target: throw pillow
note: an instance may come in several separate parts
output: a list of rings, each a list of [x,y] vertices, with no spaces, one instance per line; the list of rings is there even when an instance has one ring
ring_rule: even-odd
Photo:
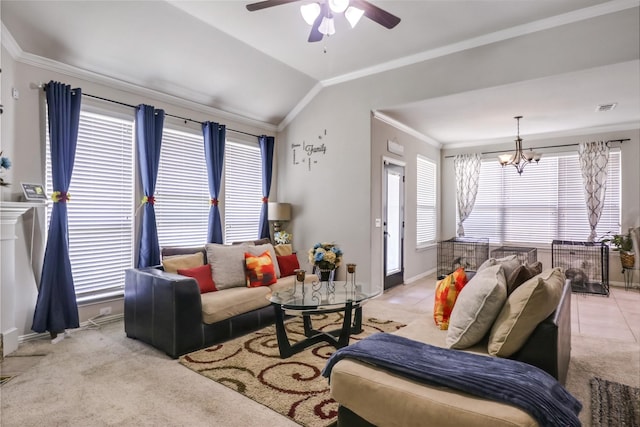
[[[275,246],[274,245],[275,252],[277,256],[281,256],[290,255],[293,253],[291,244],[279,244]]]
[[[488,267],[496,265],[502,265],[505,277],[505,279],[509,277],[515,269],[521,265],[521,263],[516,254],[512,254],[502,258],[490,258],[485,261],[477,270],[480,271]]]
[[[507,295],[509,295],[519,286],[528,280],[541,273],[542,271],[542,263],[538,261],[538,262],[531,264],[523,264],[516,268],[507,278]]]
[[[292,255],[278,256],[277,254],[277,262],[279,266],[281,274],[281,277],[285,277],[295,275],[295,270],[300,268],[299,262],[296,254],[290,254]]]
[[[463,267],[458,269],[441,280],[436,284],[434,307],[434,320],[437,326],[442,330],[448,330],[450,316],[458,295],[467,282],[467,277]]]
[[[243,245],[233,245],[211,244],[206,245],[207,256],[208,262],[211,266],[212,278],[218,290],[236,287],[242,287],[246,286],[245,264],[244,254],[249,246]]]
[[[211,269],[210,264],[206,264],[201,266],[193,268],[187,269],[178,269],[177,273],[181,275],[194,278],[198,284],[201,294],[211,292],[218,291],[212,278]]]
[[[253,246],[249,246],[248,252],[254,255],[258,255],[262,254],[266,250],[268,250],[273,261],[277,260],[276,255],[275,249],[271,243],[265,244],[260,244]],[[279,267],[275,261],[274,265],[276,276],[276,278],[281,278],[281,273]]]
[[[169,256],[162,259],[162,265],[165,271],[171,273],[177,273],[177,269],[187,269],[196,267],[204,265],[204,259],[202,253],[198,252],[193,254],[185,255],[181,255]]]
[[[565,278],[560,268],[554,268],[545,271],[529,280],[514,290],[507,300],[491,329],[489,337],[488,350],[489,354],[496,356],[509,357],[518,351],[527,340],[538,324],[554,312],[561,299]]]
[[[274,265],[271,258],[270,251],[266,250],[261,255],[254,255],[250,253],[244,253],[247,274],[246,278],[248,287],[252,287],[267,286],[276,283],[277,281]]]
[[[451,314],[446,341],[448,348],[461,349],[467,348],[479,342],[491,328],[494,321],[500,312],[507,297],[506,292],[506,282],[501,264],[480,270],[466,285],[460,293]]]

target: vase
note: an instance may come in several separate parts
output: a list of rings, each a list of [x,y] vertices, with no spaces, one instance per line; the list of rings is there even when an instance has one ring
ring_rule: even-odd
[[[623,268],[633,268],[635,264],[635,253],[632,251],[622,251],[621,249],[620,254],[620,260]]]
[[[325,282],[332,282],[334,279],[335,269],[325,269],[317,268],[317,274],[318,276],[320,281]]]

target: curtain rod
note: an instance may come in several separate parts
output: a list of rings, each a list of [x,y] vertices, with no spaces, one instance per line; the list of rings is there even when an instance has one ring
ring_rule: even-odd
[[[530,150],[541,149],[563,147],[576,146],[580,145],[577,143],[570,144],[564,144],[558,145],[542,146],[538,147],[528,148]],[[623,142],[630,141],[630,138],[623,139],[619,139],[607,140],[606,143],[617,142]],[[479,154],[483,155],[490,154],[505,153],[505,150],[501,150],[497,151],[482,152]],[[449,155],[444,158],[454,158],[456,155]]]
[[[82,95],[92,98],[108,102],[135,109],[137,106],[122,102],[82,92]],[[165,112],[165,116],[176,118],[182,120],[200,124],[204,123],[190,118],[187,118],[171,114]],[[261,136],[250,133],[242,131],[229,128],[226,128],[226,130],[237,133],[259,138]],[[46,84],[40,84],[39,86],[43,88],[43,91],[46,87]]]

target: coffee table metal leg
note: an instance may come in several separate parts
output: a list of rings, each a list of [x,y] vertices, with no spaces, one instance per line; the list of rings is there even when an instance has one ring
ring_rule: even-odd
[[[291,350],[291,346],[288,339],[284,323],[284,311],[279,304],[274,304],[275,316],[275,323],[277,340],[280,354],[281,358],[286,358],[290,357],[293,353]]]
[[[362,305],[361,307],[360,305],[356,307],[354,317],[353,326],[351,330],[352,335],[353,334],[358,334],[362,332],[363,331],[362,326]]]

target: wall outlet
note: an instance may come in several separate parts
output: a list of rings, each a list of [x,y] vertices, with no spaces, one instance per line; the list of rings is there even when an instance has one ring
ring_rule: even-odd
[[[109,307],[104,307],[100,309],[99,314],[102,315],[110,315],[112,313],[112,309],[109,305]]]

